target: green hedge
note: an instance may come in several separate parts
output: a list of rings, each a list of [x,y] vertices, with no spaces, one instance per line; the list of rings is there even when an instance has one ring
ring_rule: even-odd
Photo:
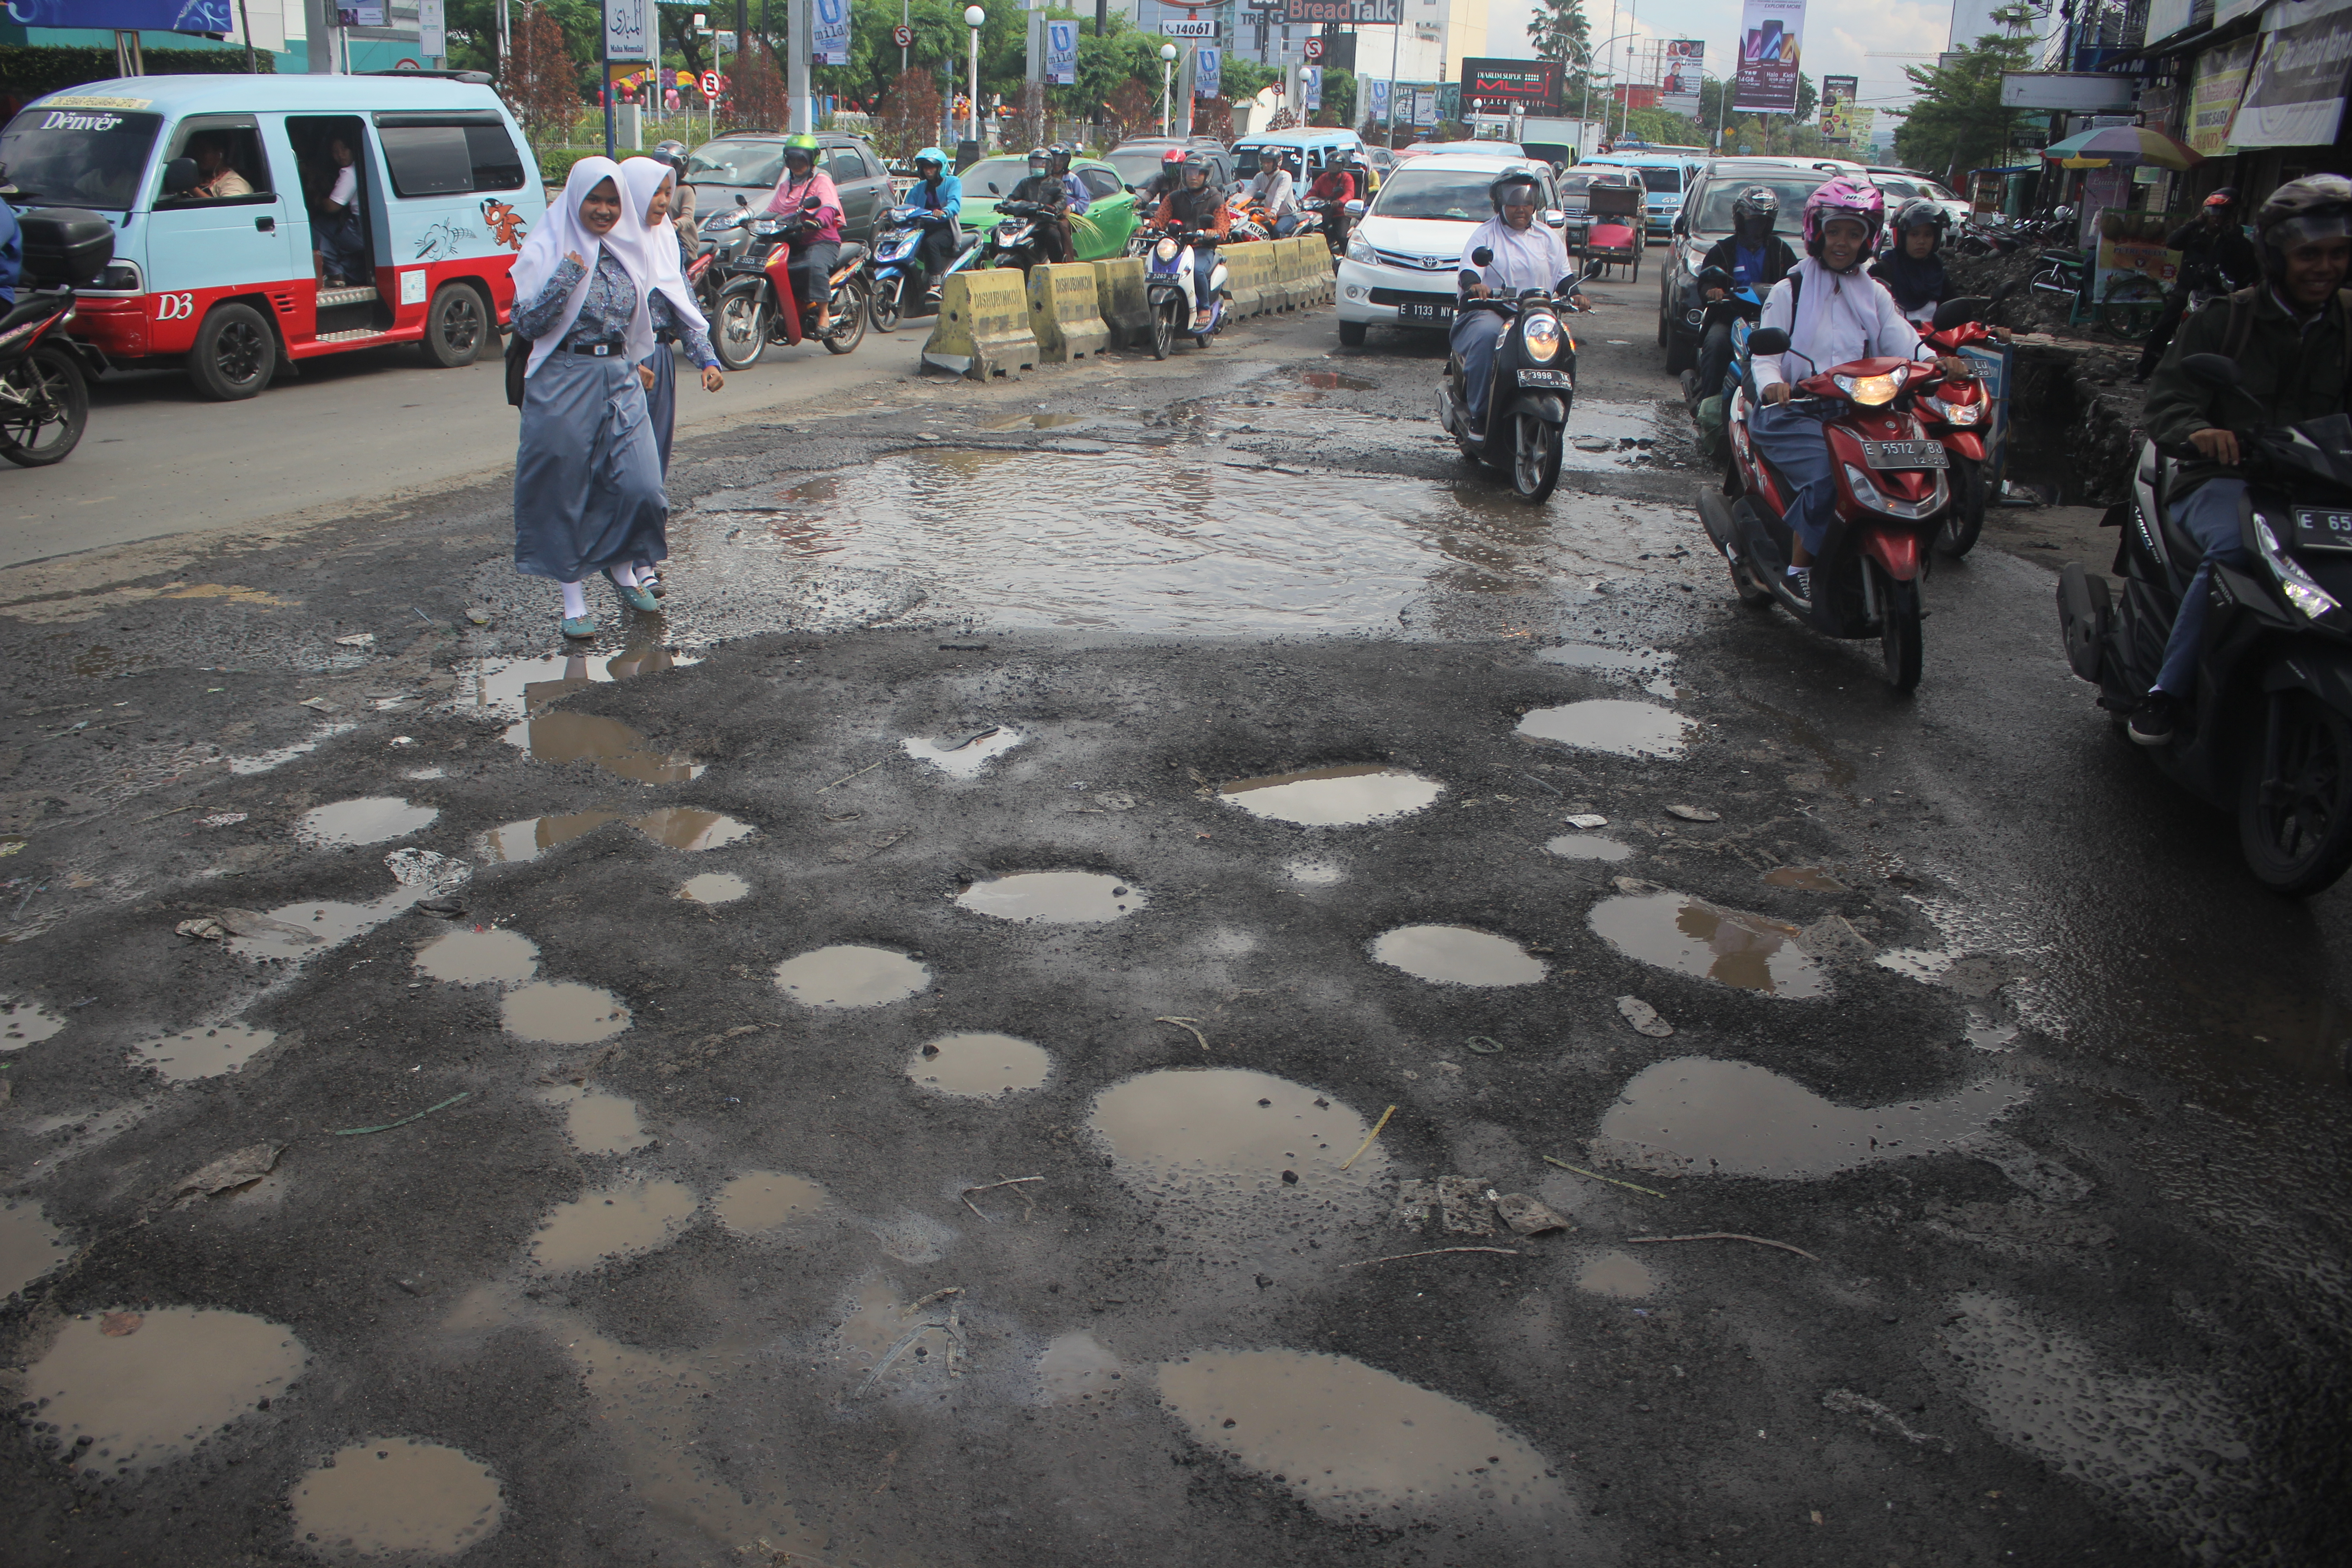
[[[115,55],[111,47],[0,45],[0,86],[24,102],[50,92],[92,82],[113,79],[119,75]],[[148,75],[247,74],[245,51],[241,47],[231,49],[143,49],[142,60]],[[269,51],[257,51],[257,61],[263,74],[275,73],[275,58]]]

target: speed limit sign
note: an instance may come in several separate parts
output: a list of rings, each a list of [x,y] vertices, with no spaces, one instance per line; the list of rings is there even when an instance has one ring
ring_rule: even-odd
[[[719,93],[721,85],[719,74],[714,70],[706,70],[701,77],[698,85],[703,95],[708,99],[715,99]]]
[[[1304,58],[1310,62],[1319,62],[1324,55],[1324,40],[1318,37],[1307,38],[1304,42]]]
[[[902,25],[893,28],[893,39],[897,47],[903,48],[910,47],[915,37],[910,26]]]

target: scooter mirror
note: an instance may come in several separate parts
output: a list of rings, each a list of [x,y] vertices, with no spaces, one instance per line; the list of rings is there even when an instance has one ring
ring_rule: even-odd
[[[1935,331],[1941,331],[1972,321],[1982,320],[1990,309],[1992,301],[1987,297],[1959,297],[1942,301],[1933,316],[1932,326]]]
[[[1774,355],[1785,353],[1790,347],[1790,338],[1786,331],[1774,328],[1764,328],[1752,332],[1748,341],[1748,348],[1750,354]]]
[[[1360,216],[1365,210],[1365,203],[1360,200],[1351,199],[1346,205],[1346,212],[1351,217]]]
[[[1547,226],[1557,229],[1565,227],[1567,217],[1565,211],[1558,209],[1546,209],[1541,215],[1542,220]]]
[[[740,207],[748,207],[748,198],[743,195],[739,193],[734,195],[735,204]]]
[[[2183,369],[2195,379],[2207,384],[2221,388],[2234,388],[2241,384],[2242,377],[2239,365],[2230,358],[2216,353],[2201,353],[2185,356],[2180,363]]]
[[[1494,258],[1494,254],[1489,247],[1478,247],[1472,254],[1471,260],[1481,268],[1492,265]]]

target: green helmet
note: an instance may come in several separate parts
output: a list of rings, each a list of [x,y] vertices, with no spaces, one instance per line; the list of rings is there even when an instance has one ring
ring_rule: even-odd
[[[783,144],[785,159],[789,162],[793,153],[797,151],[804,153],[813,167],[815,163],[820,145],[814,136],[807,133],[798,133],[787,137]]]

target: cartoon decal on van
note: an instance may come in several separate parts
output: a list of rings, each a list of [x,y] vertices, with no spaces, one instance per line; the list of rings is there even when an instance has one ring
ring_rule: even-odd
[[[490,226],[494,243],[504,245],[510,250],[519,251],[528,230],[528,222],[510,204],[492,199],[485,199],[481,209],[485,220]]]

